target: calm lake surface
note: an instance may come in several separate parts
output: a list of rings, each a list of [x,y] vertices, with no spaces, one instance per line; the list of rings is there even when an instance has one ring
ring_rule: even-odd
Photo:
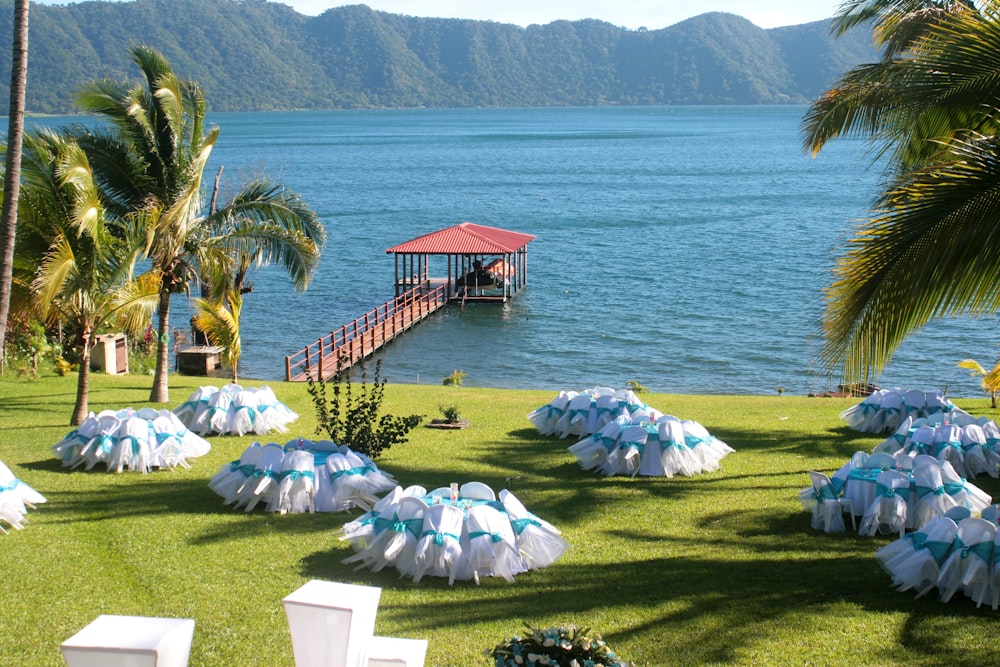
[[[254,275],[255,291],[244,300],[242,376],[270,380],[283,379],[285,356],[391,298],[395,265],[387,247],[465,221],[537,235],[529,247],[528,287],[506,305],[451,306],[409,332],[383,352],[383,376],[391,382],[438,384],[456,368],[467,373],[465,385],[506,388],[579,389],[602,383],[617,387],[632,379],[658,392],[733,394],[803,393],[833,389],[837,381],[820,372],[815,361],[821,297],[835,254],[855,220],[865,216],[881,176],[857,141],[836,141],[813,160],[802,151],[799,128],[805,107],[674,107],[359,111],[211,114],[221,131],[205,182],[223,165],[224,195],[238,183],[265,174],[298,192],[323,220],[330,238],[319,273],[306,293],[296,294],[281,271],[266,268]],[[995,321],[956,320],[932,325],[906,342],[879,382],[885,387],[949,388],[951,395],[978,396],[978,383],[956,363],[970,357],[991,366],[997,358]],[[186,329],[189,312],[178,297],[172,325]]]

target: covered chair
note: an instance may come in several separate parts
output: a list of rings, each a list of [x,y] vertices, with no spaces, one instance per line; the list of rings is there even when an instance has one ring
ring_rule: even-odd
[[[907,446],[909,440],[911,427],[914,421],[914,416],[907,416],[902,422],[893,434],[892,434],[872,450],[873,453],[885,452],[893,455],[902,450]]]
[[[277,482],[283,465],[284,453],[280,445],[271,443],[262,447],[255,462],[253,471],[237,491],[236,507],[242,506],[246,512],[251,512],[258,503],[263,502],[265,507],[270,503],[271,497],[277,493]]]
[[[943,485],[940,466],[936,462],[914,466],[912,473],[916,496],[916,501],[914,515],[911,520],[911,526],[918,529],[937,517],[942,515],[957,504],[954,498],[946,493]]]
[[[980,512],[992,503],[991,496],[975,485],[969,482],[957,472],[950,462],[941,460],[940,465],[943,485],[946,493],[955,499],[956,503],[968,507],[975,513]]]
[[[268,507],[269,511],[277,511],[282,514],[290,512],[294,513],[315,512],[315,496],[316,492],[314,456],[312,452],[307,450],[296,450],[285,453],[276,492],[269,501]]]
[[[560,420],[565,414],[569,401],[576,392],[571,392],[561,391],[552,401],[534,410],[527,415],[527,419],[531,422],[542,435],[551,435],[555,433],[558,424]]]
[[[454,583],[462,555],[461,538],[464,516],[462,508],[444,503],[429,505],[424,512],[422,533],[416,545],[414,556],[415,573],[412,580],[418,583],[425,574],[436,576],[448,576],[450,585]]]
[[[940,567],[949,554],[958,529],[956,522],[946,516],[939,516],[920,529],[882,547],[876,553],[876,560],[892,578],[894,587],[900,591],[915,590],[918,598],[925,595],[936,586]]]
[[[895,470],[885,470],[877,477],[875,498],[865,511],[858,529],[859,534],[873,536],[877,533],[887,534],[896,533],[901,537],[905,534],[907,515],[910,480],[908,475]]]
[[[692,476],[701,472],[700,462],[688,445],[682,422],[675,417],[668,416],[658,423],[659,441],[666,476],[671,478],[675,475]]]
[[[209,488],[222,497],[224,504],[228,505],[236,502],[238,498],[238,493],[240,489],[255,470],[255,465],[261,449],[260,443],[254,442],[245,449],[238,460],[224,464],[208,482]]]
[[[596,411],[592,406],[593,398],[587,393],[580,393],[573,397],[569,402],[566,413],[557,426],[557,435],[562,438],[572,435],[582,436],[592,433],[596,430]]]
[[[526,569],[520,556],[511,522],[505,514],[488,505],[476,505],[467,509],[467,517],[466,521],[468,545],[466,551],[466,559],[473,578],[478,585],[482,574],[501,577],[509,583],[513,583],[514,575]]]
[[[486,500],[491,501],[496,499],[496,494],[490,486],[482,482],[476,481],[471,481],[462,484],[459,489],[459,495],[463,498]]]
[[[951,552],[941,566],[937,582],[939,596],[942,602],[948,602],[954,594],[960,589],[979,606],[988,599],[993,563],[993,549],[996,532],[996,525],[978,517],[971,517],[960,522]]]
[[[960,476],[967,477],[968,473],[966,468],[964,450],[962,443],[963,429],[955,424],[944,424],[936,428],[934,442],[934,456],[940,460],[950,462]]]
[[[809,471],[811,486],[799,492],[798,497],[800,502],[811,514],[811,527],[828,533],[833,532],[843,532],[845,528],[843,517],[843,512],[848,512],[851,517],[852,528],[856,529],[853,504],[852,500],[840,496],[829,477],[824,473],[817,471]]]
[[[642,454],[646,446],[648,434],[645,428],[641,426],[631,425],[623,428],[617,444],[611,448],[602,466],[602,472],[606,475],[611,476],[619,474],[634,476],[639,472]]]
[[[962,428],[961,439],[961,445],[965,467],[968,476],[973,478],[978,475],[987,474],[994,478],[998,477],[998,468],[996,462],[991,463],[987,457],[986,436],[981,425],[973,423]]]
[[[0,521],[5,522],[10,526],[16,529],[22,529],[28,509],[34,509],[37,504],[45,503],[46,499],[39,493],[16,477],[13,473],[4,463],[0,461]],[[6,533],[6,531],[0,522],[0,532]]]
[[[499,498],[508,515],[515,534],[518,547],[526,566],[530,569],[542,568],[552,564],[565,552],[569,545],[555,526],[527,510],[518,498],[510,490],[504,489],[499,492]]]
[[[627,417],[619,417],[605,425],[601,430],[584,438],[567,449],[576,457],[579,464],[584,470],[599,470],[603,467],[610,451],[616,446],[623,428],[628,422]]]

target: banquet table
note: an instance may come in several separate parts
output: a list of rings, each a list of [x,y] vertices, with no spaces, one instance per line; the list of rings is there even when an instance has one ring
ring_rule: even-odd
[[[426,493],[421,487],[397,487],[375,507],[343,527],[340,539],[349,541],[355,553],[343,561],[376,571],[390,566],[417,582],[424,576],[448,577],[451,584],[456,580],[478,580],[484,576],[500,576],[512,583],[515,574],[551,565],[569,545],[554,526],[526,509],[517,497],[507,489],[501,490],[498,498],[493,497],[492,490],[472,496],[458,494],[455,489],[445,488]]]
[[[208,486],[222,497],[225,504],[251,511],[258,505],[279,513],[338,512],[360,507],[368,511],[378,500],[378,496],[394,488],[396,483],[392,476],[379,469],[369,457],[327,440],[314,441],[301,438],[294,438],[285,444],[254,442],[244,450],[239,459],[223,465],[209,481]]]
[[[719,470],[721,459],[734,450],[725,443],[713,436],[699,423],[666,415],[654,420],[629,421],[627,417],[620,418],[608,424],[601,430],[569,447],[569,451],[576,456],[581,467],[600,471],[606,475],[687,476]]]
[[[542,435],[556,435],[563,438],[573,435],[582,436],[593,434],[617,418],[624,417],[634,421],[642,419],[657,419],[663,414],[641,401],[634,391],[626,389],[614,389],[607,387],[596,387],[578,392],[574,391],[562,391],[549,402],[528,414],[527,417]]]
[[[877,479],[884,469],[878,468],[867,468],[855,467],[849,471],[845,477],[841,476],[843,482],[842,495],[851,500],[855,516],[862,516],[876,498],[877,492]],[[903,472],[908,473],[910,479],[909,488],[906,498],[907,512],[907,528],[915,528],[914,519],[917,515],[917,506],[920,499],[920,494],[912,470]],[[968,495],[973,498],[986,498],[985,503],[974,503],[969,509],[975,511],[981,511],[984,507],[989,505],[989,495],[973,484],[962,478],[960,486],[969,492]],[[953,482],[942,486],[946,493],[958,492],[958,483]]]

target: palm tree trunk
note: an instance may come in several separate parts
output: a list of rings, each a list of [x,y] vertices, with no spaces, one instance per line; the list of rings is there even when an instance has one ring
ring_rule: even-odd
[[[82,336],[81,359],[78,373],[78,377],[76,401],[72,418],[70,423],[73,427],[80,425],[88,417],[89,386],[91,346],[89,333],[85,332]]]
[[[168,288],[161,287],[159,295],[157,356],[153,384],[150,395],[149,401],[156,403],[165,403],[169,401],[168,371],[169,355],[169,322],[170,292]]]
[[[12,285],[12,275],[20,175],[27,65],[29,0],[15,0],[13,20],[12,62],[5,179],[3,208],[0,217],[0,370],[3,370],[6,332]]]

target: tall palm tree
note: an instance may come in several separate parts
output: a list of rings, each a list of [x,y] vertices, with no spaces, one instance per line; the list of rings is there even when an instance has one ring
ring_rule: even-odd
[[[102,325],[111,324],[129,331],[138,331],[151,315],[156,303],[157,284],[153,275],[135,277],[133,271],[142,250],[142,239],[138,234],[112,235],[105,222],[99,193],[85,154],[75,142],[51,131],[40,131],[25,136],[19,252],[26,264],[36,267],[30,283],[38,313],[71,331],[80,360],[76,401],[70,424],[79,425],[88,415],[90,354]]]
[[[817,152],[830,139],[853,131],[880,145],[889,156],[889,177],[875,203],[872,217],[860,226],[835,265],[832,283],[825,292],[823,359],[831,369],[839,366],[847,382],[866,381],[876,378],[906,337],[932,320],[944,317],[994,315],[1000,311],[1000,116],[1000,2],[983,0],[976,10],[961,2],[845,2],[841,14],[860,5],[887,7],[881,25],[906,26],[907,37],[896,41],[898,51],[875,66],[861,66],[847,75],[810,108],[805,120],[806,146]],[[933,6],[921,15],[934,17],[913,30],[917,17],[891,16],[892,7]]]
[[[10,305],[18,207],[21,157],[27,69],[29,0],[15,0],[13,10],[12,64],[8,121],[7,147],[6,151],[2,211],[0,215],[0,370],[3,370],[6,331]]]
[[[226,207],[208,215],[202,214],[202,183],[204,170],[219,132],[218,128],[206,129],[204,96],[195,82],[178,79],[162,55],[145,45],[132,48],[132,57],[142,73],[145,83],[136,86],[104,80],[85,85],[79,96],[80,105],[110,122],[112,129],[105,131],[78,130],[78,136],[98,176],[111,215],[125,219],[139,211],[146,223],[146,253],[160,279],[157,359],[150,402],[168,402],[168,367],[171,295],[186,291],[199,272],[212,273],[209,267],[232,266],[232,253],[255,253],[261,264],[279,262],[289,273],[298,289],[305,289],[318,263],[320,248],[325,244],[325,233],[315,214],[292,194],[276,186],[246,188]]]

